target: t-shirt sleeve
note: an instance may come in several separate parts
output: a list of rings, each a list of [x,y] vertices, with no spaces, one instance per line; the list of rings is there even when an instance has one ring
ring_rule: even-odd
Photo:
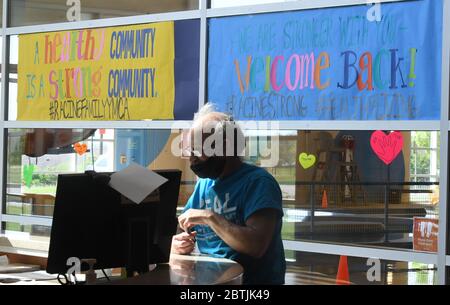
[[[246,193],[246,197],[244,203],[244,222],[253,214],[257,211],[262,209],[271,208],[277,210],[280,218],[283,216],[282,203],[282,196],[280,188],[278,184],[274,179],[267,177],[258,177],[253,179],[249,184]]]

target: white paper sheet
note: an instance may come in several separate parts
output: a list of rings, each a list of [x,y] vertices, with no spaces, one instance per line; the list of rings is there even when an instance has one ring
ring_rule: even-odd
[[[110,187],[111,187],[137,204],[141,203],[146,197],[156,189],[167,181],[167,179],[146,168],[132,162],[128,167],[111,175],[111,179],[109,183]]]

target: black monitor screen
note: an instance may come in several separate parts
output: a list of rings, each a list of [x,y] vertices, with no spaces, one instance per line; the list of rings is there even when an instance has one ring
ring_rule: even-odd
[[[71,266],[67,266],[67,260],[72,257],[80,259],[88,259],[93,258],[98,260],[93,269],[100,269],[126,267],[130,270],[145,271],[149,264],[164,263],[169,261],[171,241],[177,227],[176,210],[181,176],[181,172],[177,170],[155,171],[168,180],[139,204],[135,204],[107,185],[111,173],[92,173],[59,175],[58,180],[48,260],[47,273],[66,273]]]

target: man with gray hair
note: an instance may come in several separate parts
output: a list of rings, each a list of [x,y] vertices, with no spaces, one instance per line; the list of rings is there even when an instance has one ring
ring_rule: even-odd
[[[244,149],[244,136],[238,125],[226,114],[214,111],[214,105],[208,104],[199,111],[190,130],[191,147],[189,152],[191,168],[199,178],[194,191],[179,218],[179,225],[183,232],[173,237],[172,252],[179,254],[189,254],[194,250],[196,241],[201,253],[232,259],[240,263],[244,268],[244,284],[283,284],[286,268],[281,233],[283,211],[281,190],[275,179],[264,169],[242,162],[240,157]]]

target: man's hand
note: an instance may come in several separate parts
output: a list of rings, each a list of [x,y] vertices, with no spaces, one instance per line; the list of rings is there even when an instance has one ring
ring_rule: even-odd
[[[210,225],[210,222],[212,218],[215,214],[213,211],[204,209],[190,209],[178,217],[178,219],[180,228],[185,231],[186,231],[190,230],[193,226],[198,225]]]
[[[194,249],[195,247],[195,240],[196,232],[192,232],[189,234],[185,232],[181,233],[173,236],[172,241],[171,253],[179,254],[184,255],[190,254]]]

